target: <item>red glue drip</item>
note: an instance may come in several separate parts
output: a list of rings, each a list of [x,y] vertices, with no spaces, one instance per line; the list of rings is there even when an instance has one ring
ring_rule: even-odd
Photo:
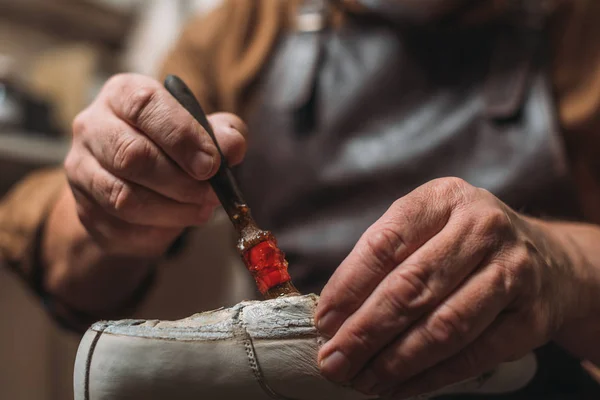
[[[264,295],[270,289],[276,286],[291,280],[290,276],[287,269],[288,265],[283,252],[279,249],[274,241],[268,240],[260,243],[249,249],[244,255],[244,261],[247,267],[252,274],[259,290]]]

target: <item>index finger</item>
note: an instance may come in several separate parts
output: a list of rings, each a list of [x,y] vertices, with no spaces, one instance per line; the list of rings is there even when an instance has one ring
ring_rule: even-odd
[[[320,331],[326,335],[333,336],[345,320],[358,309],[386,276],[426,242],[442,230],[450,218],[454,184],[444,180],[431,182],[417,189],[394,203],[384,215],[366,231],[352,251],[337,269],[322,291],[315,318]]]
[[[201,126],[158,82],[146,77],[134,75],[127,75],[114,77],[107,85],[105,98],[108,106],[118,117],[142,131],[174,161],[186,172],[197,179],[204,180],[213,175],[218,169],[220,161],[217,149],[209,135]]]

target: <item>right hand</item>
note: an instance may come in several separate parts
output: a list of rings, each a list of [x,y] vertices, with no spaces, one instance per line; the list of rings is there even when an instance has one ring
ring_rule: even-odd
[[[155,80],[143,76],[127,74],[115,76],[108,81],[95,101],[77,116],[73,124],[73,143],[65,162],[66,173],[76,202],[79,219],[88,232],[105,251],[117,255],[149,257],[162,255],[186,227],[202,224],[208,220],[219,203],[207,180],[218,171],[220,161],[216,147],[207,133],[193,117]],[[231,114],[212,114],[209,118],[220,146],[228,162],[232,165],[241,163],[246,149],[246,126],[239,118]]]

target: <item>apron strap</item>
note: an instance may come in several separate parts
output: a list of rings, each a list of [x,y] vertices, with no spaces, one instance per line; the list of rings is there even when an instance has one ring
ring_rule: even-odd
[[[295,132],[300,135],[313,129],[315,121],[315,114],[314,105],[316,82],[322,54],[322,40],[323,34],[329,26],[329,8],[326,0],[305,0],[298,8],[295,21],[295,31],[291,32],[280,44],[278,65],[274,73],[278,75],[280,83],[275,91],[273,100],[283,110],[287,110],[293,115]]]
[[[547,13],[537,1],[532,2],[519,0],[509,18],[510,22],[500,27],[501,31],[498,35],[495,48],[490,61],[490,68],[484,90],[486,115],[493,120],[506,120],[516,117],[524,104],[535,71],[544,55],[543,48]]]

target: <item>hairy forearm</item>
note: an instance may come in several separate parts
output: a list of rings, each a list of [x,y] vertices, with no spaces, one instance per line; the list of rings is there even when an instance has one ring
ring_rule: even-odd
[[[73,308],[100,318],[112,318],[119,312],[118,308],[130,299],[135,290],[148,275],[153,264],[157,260],[107,254],[87,232],[80,222],[76,212],[75,201],[69,189],[65,188],[49,216],[43,232],[41,257],[44,270],[44,286],[47,293]]]
[[[579,295],[581,300],[578,312],[574,315],[566,316],[565,322],[554,339],[559,344],[578,357],[589,360],[600,365],[600,227],[594,225],[560,222],[540,222],[541,226],[547,231],[566,257],[572,268],[578,283]]]

